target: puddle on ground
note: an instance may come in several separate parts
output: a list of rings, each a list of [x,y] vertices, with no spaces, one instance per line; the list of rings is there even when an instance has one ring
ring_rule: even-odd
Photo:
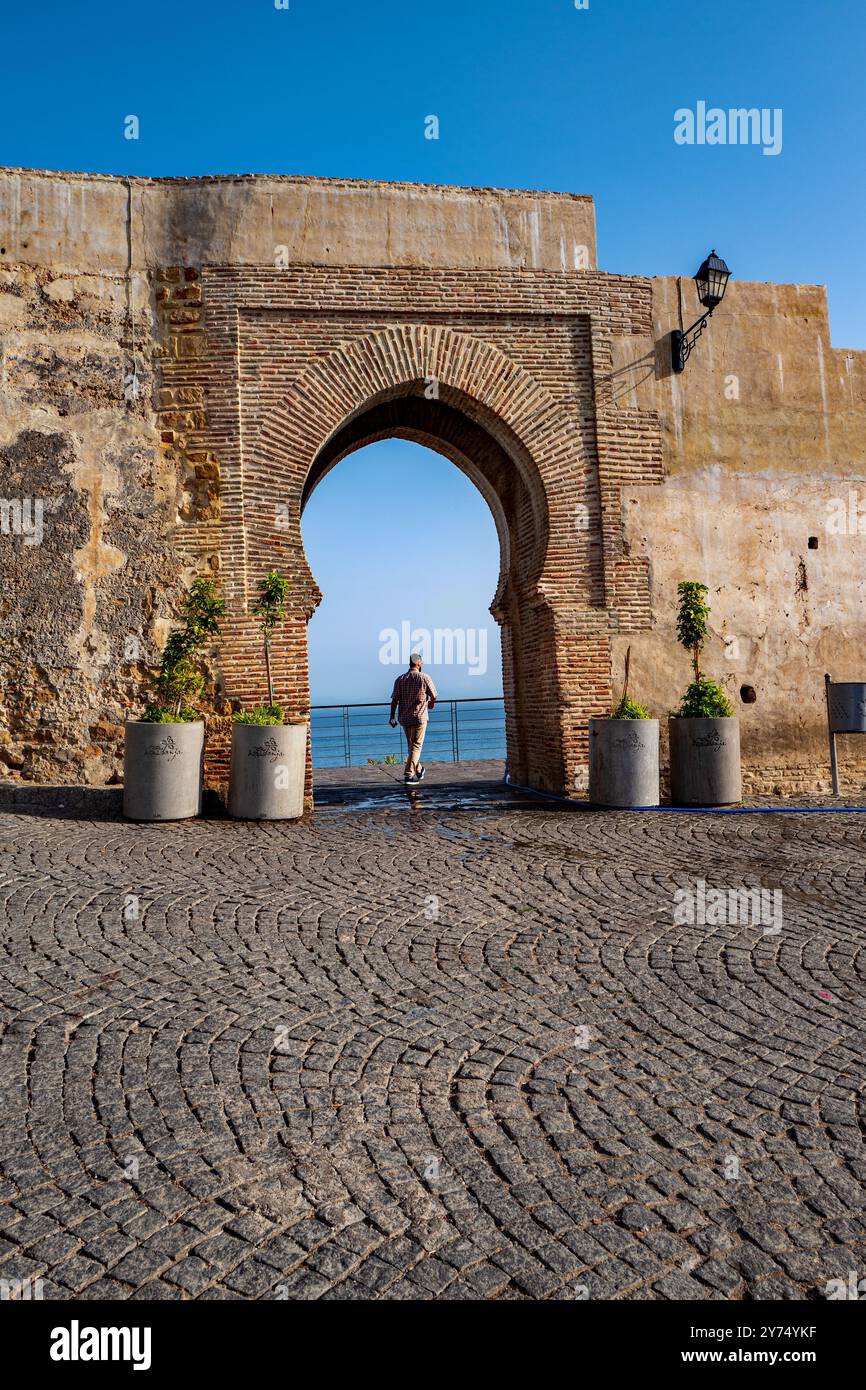
[[[539,810],[547,809],[544,804],[533,798],[524,797],[504,789],[489,792],[467,793],[458,789],[431,788],[422,792],[404,789],[385,790],[372,793],[325,790],[316,797],[315,808],[317,813],[388,811],[443,812],[468,810],[494,812],[521,808]]]

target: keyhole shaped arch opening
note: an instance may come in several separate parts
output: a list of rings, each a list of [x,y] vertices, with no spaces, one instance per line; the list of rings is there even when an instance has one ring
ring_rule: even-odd
[[[283,689],[293,711],[302,716],[310,708],[308,624],[322,597],[305,552],[301,527],[303,506],[325,473],[350,452],[384,437],[403,436],[446,457],[467,474],[488,502],[500,539],[500,576],[491,610],[500,627],[508,770],[515,783],[561,794],[571,785],[566,748],[575,718],[565,695],[579,640],[570,590],[569,566],[575,545],[573,503],[584,496],[585,486],[569,487],[569,478],[584,456],[584,444],[567,409],[541,382],[491,343],[441,326],[401,324],[345,339],[307,367],[279,400],[257,409],[245,434],[239,492],[243,531],[243,593],[238,592],[236,648],[240,651],[255,635],[248,605],[257,577],[276,565],[292,577],[293,606],[284,636]],[[308,795],[312,805],[313,775],[309,762]],[[589,532],[577,542],[590,552]],[[282,522],[273,524],[276,505]]]
[[[508,771],[514,780],[553,789],[562,786],[561,749],[557,691],[556,637],[552,615],[539,586],[546,559],[549,530],[547,500],[542,480],[528,451],[504,423],[473,398],[440,383],[436,393],[421,379],[382,392],[346,417],[315,453],[302,486],[298,519],[319,483],[342,459],[379,440],[401,437],[448,458],[476,487],[489,506],[500,542],[500,572],[490,611],[500,628]],[[303,552],[313,592],[312,612],[322,597]]]
[[[405,736],[387,727],[387,706],[395,679],[406,670],[410,651],[418,650],[440,697],[425,744],[425,755],[432,764],[505,759],[502,625],[490,615],[501,559],[500,543],[490,507],[466,474],[441,453],[402,435],[390,435],[345,455],[317,484],[302,515],[303,542],[323,598],[306,626],[311,709],[311,753],[316,769],[365,765],[368,758],[407,750]],[[331,783],[339,774],[313,771],[313,780]],[[436,776],[450,779],[454,772],[442,765]]]
[[[490,611],[500,625],[507,619],[510,600],[536,586],[545,560],[548,522],[543,489],[526,451],[501,423],[482,418],[488,413],[460,391],[439,385],[433,395],[428,384],[420,381],[386,391],[350,415],[321,447],[312,462],[302,490],[300,516],[319,483],[344,458],[373,443],[393,437],[419,444],[448,459],[474,484],[486,502],[494,520],[500,546],[500,571]]]

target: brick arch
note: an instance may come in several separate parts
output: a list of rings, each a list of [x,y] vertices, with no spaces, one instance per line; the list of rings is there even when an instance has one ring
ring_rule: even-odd
[[[576,600],[576,581],[601,568],[592,553],[593,531],[575,534],[574,517],[577,503],[597,513],[596,481],[586,460],[583,440],[566,405],[558,401],[528,372],[490,342],[438,325],[409,324],[384,328],[339,345],[304,372],[277,406],[262,414],[249,431],[242,457],[249,572],[256,573],[275,554],[269,498],[260,484],[270,479],[288,488],[292,522],[285,536],[286,549],[303,554],[299,514],[309,477],[322,450],[363,411],[436,381],[442,394],[502,447],[523,480],[534,514],[537,543],[544,548],[543,563],[537,564],[537,597],[553,603]],[[304,557],[308,601],[316,602],[318,592]],[[575,563],[574,548],[583,545],[587,553]],[[264,545],[257,545],[256,531],[263,532]]]
[[[293,588],[291,611],[277,642],[278,696],[292,713],[305,713],[310,701],[306,625],[321,597],[302,545],[301,516],[304,502],[324,472],[363,443],[399,433],[437,449],[465,470],[489,501],[501,536],[502,570],[492,612],[501,625],[509,771],[517,782],[560,793],[572,786],[574,689],[575,608],[603,604],[602,590],[592,582],[600,569],[599,528],[575,527],[576,506],[597,515],[597,478],[588,465],[572,402],[558,400],[527,371],[490,342],[443,326],[406,324],[380,328],[341,342],[287,383],[281,394],[251,392],[243,419],[237,512],[243,556],[241,583],[231,594],[230,656],[224,667],[226,694],[248,700],[255,686],[254,667],[258,639],[249,609],[257,580],[274,566],[289,575]],[[427,387],[435,380],[438,400],[427,400]],[[275,504],[283,509],[283,525],[275,524]]]

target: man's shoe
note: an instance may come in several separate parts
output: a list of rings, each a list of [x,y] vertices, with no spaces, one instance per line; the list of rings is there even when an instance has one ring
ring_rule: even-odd
[[[426,773],[426,766],[420,765],[417,770],[416,780],[419,782],[423,780]]]
[[[407,785],[416,783],[419,779],[418,777],[410,774],[406,774],[408,775],[404,775],[404,784],[408,784]]]

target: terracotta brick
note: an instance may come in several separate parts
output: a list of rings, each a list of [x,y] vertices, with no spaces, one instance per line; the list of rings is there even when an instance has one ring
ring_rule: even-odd
[[[221,679],[228,699],[252,699],[258,694],[258,633],[248,610],[258,580],[271,566],[283,569],[293,582],[293,612],[275,652],[279,697],[293,714],[310,708],[305,626],[321,597],[303,551],[299,516],[317,481],[336,459],[372,440],[397,433],[430,445],[468,470],[493,510],[502,543],[503,566],[492,610],[502,629],[509,769],[516,781],[568,795],[585,779],[587,718],[607,708],[611,697],[610,634],[650,624],[647,563],[622,555],[620,489],[625,484],[661,482],[661,441],[656,416],[643,410],[602,410],[611,333],[646,333],[651,321],[650,283],[625,277],[527,272],[205,267],[202,276],[203,317],[180,339],[166,330],[173,352],[165,367],[180,403],[207,398],[207,412],[176,412],[175,422],[198,435],[184,446],[193,478],[219,482],[218,564],[231,614],[221,655]],[[209,777],[217,782],[225,773],[230,727],[214,726],[209,738]],[[192,491],[182,524],[201,524],[213,503]],[[277,524],[276,502],[288,508],[289,529]],[[201,543],[213,547],[214,532],[206,531]]]

